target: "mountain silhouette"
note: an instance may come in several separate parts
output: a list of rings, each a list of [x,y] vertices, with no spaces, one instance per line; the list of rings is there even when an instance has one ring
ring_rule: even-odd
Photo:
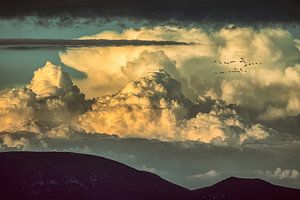
[[[230,177],[211,186],[199,189],[193,191],[193,195],[196,199],[201,200],[211,199],[216,200],[228,200],[226,199],[235,200],[293,200],[300,199],[300,190],[274,185],[260,179],[254,178],[252,179],[248,178],[244,178]]]
[[[83,200],[87,199],[120,200],[185,200],[197,200],[239,199],[246,200],[251,199],[278,200],[285,199],[292,200],[300,197],[300,190],[276,186],[258,179],[243,179],[232,177],[222,181],[212,186],[192,191],[165,180],[150,172],[140,171],[115,161],[96,156],[75,153],[61,152],[2,152],[0,155],[0,169],[1,185],[0,187],[1,199],[22,199],[61,200],[78,199]]]

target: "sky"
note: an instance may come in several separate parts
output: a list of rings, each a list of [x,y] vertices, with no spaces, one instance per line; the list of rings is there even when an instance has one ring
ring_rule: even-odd
[[[285,1],[219,1],[154,1],[151,5],[137,1],[66,1],[10,1],[0,0],[0,151],[22,150],[31,151],[68,151],[99,155],[122,162],[138,169],[152,172],[175,183],[191,189],[207,186],[230,176],[261,178],[275,184],[298,188],[300,184],[300,135],[299,131],[300,109],[300,48],[299,3],[293,0]],[[101,39],[104,45],[85,45],[84,41]],[[70,46],[68,42],[76,42],[82,40],[81,46]],[[52,44],[61,38],[59,45]],[[28,39],[36,42],[28,45]]]

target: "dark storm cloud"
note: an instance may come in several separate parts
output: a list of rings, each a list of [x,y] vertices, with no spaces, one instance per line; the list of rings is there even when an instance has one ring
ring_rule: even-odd
[[[110,40],[102,39],[92,40],[94,39],[88,40],[77,40],[55,39],[0,39],[0,48],[10,49],[17,50],[21,50],[44,49],[62,48],[67,47],[101,47],[106,46],[104,47],[111,46],[140,46],[161,45],[189,45],[189,43],[182,42],[168,41],[141,40]]]
[[[256,0],[252,1],[234,0],[188,0],[184,1],[170,0],[155,0],[151,1],[125,0],[71,0],[29,0],[25,1],[15,0],[0,0],[0,16],[3,18],[13,18],[33,15],[47,18],[61,16],[62,21],[67,24],[75,18],[72,17],[84,17],[88,18],[99,17],[131,17],[139,19],[141,18],[153,20],[169,20],[169,19],[193,21],[229,21],[260,22],[300,22],[300,4],[298,0]]]

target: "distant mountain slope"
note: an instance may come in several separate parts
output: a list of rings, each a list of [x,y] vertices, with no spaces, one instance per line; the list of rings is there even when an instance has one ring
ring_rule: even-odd
[[[265,181],[258,179],[251,179],[231,177],[222,181],[221,181],[216,184],[209,187],[204,188],[193,191],[193,196],[198,200],[228,200],[226,199],[235,200],[295,200],[300,199],[300,190],[294,189],[273,185]]]
[[[50,199],[57,200],[62,199],[66,200],[77,199],[103,199],[108,200],[121,199],[132,200],[139,199],[143,200],[176,199],[187,199],[189,195],[189,190],[176,185],[169,182],[152,173],[136,170],[120,163],[100,157],[89,155],[71,153],[53,152],[9,152],[5,153],[0,153],[0,175],[1,183],[0,192],[1,196],[5,195],[9,199],[36,199],[45,200]]]
[[[55,200],[93,199],[114,200],[178,200],[217,200],[221,199],[236,200],[295,200],[300,199],[300,190],[292,189],[273,185],[267,182],[257,179],[244,179],[232,177],[222,181],[212,186],[192,191],[181,187],[167,181],[152,173],[137,170],[115,161],[96,156],[72,153],[60,152],[4,152],[0,154],[0,189],[1,199],[20,199],[24,200],[28,199]]]

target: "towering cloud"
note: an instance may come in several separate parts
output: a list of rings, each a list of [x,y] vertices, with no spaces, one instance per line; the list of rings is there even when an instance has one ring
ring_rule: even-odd
[[[229,104],[221,99],[216,99],[206,96],[200,96],[193,102],[184,96],[181,91],[180,83],[164,69],[159,69],[145,74],[129,82],[118,92],[91,100],[85,100],[84,96],[72,82],[66,73],[62,72],[60,68],[48,62],[45,67],[38,69],[29,85],[25,88],[18,88],[2,92],[0,100],[0,151],[15,150],[48,150],[71,151],[101,155],[120,161],[140,169],[154,171],[169,180],[191,187],[204,186],[233,175],[265,178],[272,181],[290,186],[299,186],[299,137],[274,130],[252,120],[251,115],[239,106],[234,104]],[[135,66],[128,64],[128,70]]]
[[[71,80],[67,74],[60,69],[62,68],[56,66],[49,62],[47,62],[45,66],[43,68],[39,68],[38,70],[34,72],[34,75],[31,82],[28,87],[30,89],[36,94],[38,98],[56,97],[66,93],[72,90],[73,84]]]
[[[39,130],[36,123],[34,119],[35,110],[37,109],[36,100],[36,95],[30,90],[25,88],[21,89],[13,89],[7,92],[1,96],[0,101],[0,125],[1,123],[0,130],[3,131],[10,131],[10,132],[27,130],[33,132],[38,132]]]
[[[115,134],[121,137],[138,137],[171,141],[183,141],[190,140],[208,143],[239,145],[252,140],[263,140],[270,137],[274,134],[262,125],[253,123],[236,110],[236,106],[228,105],[222,100],[215,100],[208,97],[199,97],[197,103],[193,103],[182,94],[180,83],[168,73],[162,69],[147,73],[134,81],[130,81],[123,89],[112,95],[103,96],[91,101],[85,100],[84,96],[72,82],[68,75],[59,68],[48,62],[44,67],[37,70],[31,82],[27,88],[14,89],[5,93],[1,98],[1,131],[11,132],[26,131],[37,133],[49,137],[67,137],[74,132]],[[6,137],[5,141],[15,141],[11,138]]]
[[[113,93],[124,87],[128,81],[141,77],[145,73],[158,69],[164,69],[182,84],[183,92],[192,102],[199,96],[210,96],[214,98],[221,98],[228,103],[238,104],[244,108],[254,110],[258,120],[271,120],[299,114],[299,97],[298,93],[299,83],[299,42],[289,31],[278,28],[266,28],[256,29],[249,27],[239,27],[231,26],[208,32],[200,28],[182,28],[171,26],[160,26],[151,28],[129,29],[120,32],[106,31],[93,36],[82,37],[86,39],[132,39],[155,40],[171,40],[185,42],[195,42],[193,46],[146,47],[130,48],[132,47],[108,48],[73,49],[61,54],[61,61],[66,64],[86,73],[88,79],[76,81],[80,88],[90,97]],[[222,74],[213,75],[214,72],[226,72],[236,69],[242,69],[248,73]],[[239,62],[242,57],[248,64],[245,68],[243,63]],[[237,61],[234,63],[226,64],[230,61]]]
[[[64,124],[69,124],[78,115],[84,112],[89,108],[90,102],[85,100],[85,96],[80,92],[77,86],[74,86],[69,76],[58,67],[48,62],[47,62],[45,66],[36,71],[30,84],[25,88],[19,88],[8,91],[1,96],[0,105],[1,131],[7,131],[11,132],[22,131],[28,131],[37,133],[50,131],[51,134],[56,128],[54,127],[60,127]]]
[[[84,93],[97,98],[93,100],[85,100],[85,96],[65,73],[59,68],[48,62],[43,68],[37,70],[30,84],[25,89],[17,89],[6,92],[1,99],[3,123],[2,130],[10,132],[24,130],[62,137],[76,131],[87,133],[103,133],[125,137],[140,137],[171,141],[183,141],[190,140],[208,143],[237,145],[250,143],[257,140],[266,141],[284,137],[283,133],[265,126],[267,120],[296,116],[300,113],[298,89],[300,85],[299,65],[295,59],[300,54],[290,32],[280,29],[260,29],[228,27],[209,33],[198,28],[167,27],[144,28],[137,30],[130,29],[120,33],[106,32],[90,37],[96,39],[124,39],[167,40],[195,42],[192,46],[162,46],[118,47],[71,49],[61,53],[61,61],[87,74],[87,79],[74,81]],[[243,67],[248,73],[222,74],[214,75],[214,72],[227,71]],[[242,58],[251,66],[245,67]],[[17,123],[12,123],[15,117]],[[234,64],[227,63],[234,60]]]
[[[180,125],[180,120],[187,119],[192,113],[193,106],[191,102],[182,95],[180,88],[180,83],[172,78],[169,74],[161,70],[160,71],[150,72],[140,79],[130,82],[119,92],[115,94],[98,98],[90,111],[81,116],[79,120],[81,127],[88,132],[99,132],[113,134],[117,134],[121,136],[127,136],[153,138],[162,140],[175,139],[177,129]]]
[[[262,140],[272,136],[270,130],[259,124],[253,124],[245,117],[240,115],[233,106],[227,105],[223,100],[213,100],[209,98],[203,98],[198,104],[194,104],[181,93],[180,83],[174,79],[164,70],[151,72],[140,78],[127,84],[124,88],[117,93],[96,99],[96,103],[92,105],[92,110],[84,114],[79,117],[79,125],[85,132],[98,133],[116,134],[121,137],[141,137],[155,139],[177,141],[193,140],[207,143],[230,144],[236,145],[253,140]]]

